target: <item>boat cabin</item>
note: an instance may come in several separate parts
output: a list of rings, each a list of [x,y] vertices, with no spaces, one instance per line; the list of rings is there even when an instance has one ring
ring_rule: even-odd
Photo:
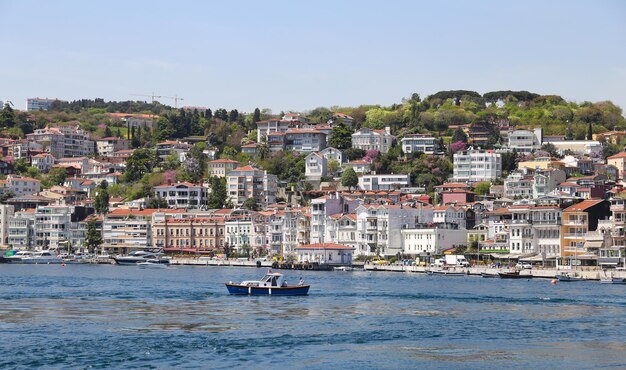
[[[267,273],[261,280],[257,281],[244,281],[241,285],[260,287],[278,287],[287,286],[286,281],[281,273]]]

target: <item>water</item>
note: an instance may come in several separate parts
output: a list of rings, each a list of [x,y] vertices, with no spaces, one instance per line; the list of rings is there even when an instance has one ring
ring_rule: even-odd
[[[47,266],[0,265],[0,368],[271,368],[528,368],[569,367],[573,368],[626,367],[626,286],[584,282],[551,284],[548,280],[507,280],[373,272],[312,272],[284,271],[293,284],[302,276],[312,286],[309,297],[240,297],[227,295],[223,282],[258,278],[266,270],[249,268],[203,267],[181,267],[171,270],[145,270],[132,267],[95,265]]]

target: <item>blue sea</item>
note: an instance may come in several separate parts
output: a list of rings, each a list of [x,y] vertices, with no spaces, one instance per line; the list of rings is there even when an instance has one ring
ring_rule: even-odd
[[[356,369],[441,368],[470,369],[537,368],[626,368],[626,286],[584,282],[550,284],[549,280],[505,280],[470,277],[429,276],[421,274],[371,272],[316,272],[284,271],[289,281],[296,283],[301,276],[312,285],[309,297],[245,297],[228,295],[223,282],[257,279],[266,269],[215,267],[179,267],[169,270],[144,270],[134,267],[99,265],[0,265],[0,368],[55,368],[62,369],[109,368],[256,368]]]

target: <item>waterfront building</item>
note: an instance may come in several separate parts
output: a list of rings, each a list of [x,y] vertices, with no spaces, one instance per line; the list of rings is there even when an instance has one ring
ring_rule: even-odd
[[[361,205],[357,207],[355,211],[359,245],[358,250],[362,251],[365,250],[371,255],[381,254],[382,255],[393,256],[402,251],[402,239],[400,231],[404,228],[414,228],[419,219],[420,210],[412,207],[405,207],[401,205],[373,205]]]
[[[437,153],[440,151],[439,139],[436,138],[431,135],[427,134],[407,134],[400,140],[402,148],[404,154],[420,153],[424,153],[430,155]]]
[[[30,250],[34,249],[34,235],[35,209],[27,209],[29,210],[15,212],[13,217],[9,217],[7,230],[8,232],[8,245],[15,250]]]
[[[453,180],[459,182],[472,182],[491,181],[501,176],[502,172],[502,166],[501,155],[492,151],[475,150],[470,148],[469,150],[457,152],[453,157]]]
[[[510,252],[516,254],[527,254],[536,253],[551,257],[555,257],[560,255],[561,247],[561,235],[562,210],[557,206],[516,205],[509,207],[512,217],[511,223],[509,227],[509,231]]]
[[[327,232],[326,222],[329,216],[341,213],[352,213],[359,204],[358,200],[353,199],[342,196],[336,193],[331,193],[331,194],[317,198],[311,200],[310,239],[311,243],[317,244],[315,243],[332,242],[328,239]]]
[[[279,212],[282,213],[282,225],[281,229],[282,233],[281,239],[282,241],[282,251],[283,255],[295,255],[295,248],[300,245],[310,244],[310,214],[308,214],[308,209],[287,209]]]
[[[330,215],[326,220],[328,240],[330,242],[346,245],[353,247],[355,255],[370,255],[371,253],[369,246],[365,243],[359,243],[360,235],[357,228],[357,215],[354,213],[337,213],[339,214]]]
[[[352,148],[362,149],[366,151],[371,150],[376,150],[385,155],[388,152],[392,145],[394,138],[391,134],[390,127],[387,127],[383,130],[376,130],[368,128],[363,128],[352,134]]]
[[[318,243],[312,244],[302,245],[296,248],[297,261],[301,263],[316,263],[330,265],[351,265],[354,247],[333,243]]]
[[[402,244],[402,253],[415,256],[428,254],[433,255],[441,254],[444,250],[463,245],[467,245],[467,236],[468,230],[459,228],[457,224],[443,223],[440,224],[437,223],[430,225],[421,224],[411,228],[404,228],[400,231]]]
[[[589,199],[573,205],[563,210],[561,233],[561,257],[569,257],[576,256],[577,259],[583,256],[586,252],[584,245],[586,240],[585,238],[589,232],[597,230],[599,220],[605,220],[610,214],[610,202],[600,199]]]
[[[43,250],[54,249],[80,248],[84,246],[85,228],[86,225],[82,222],[86,217],[94,213],[94,209],[90,207],[78,206],[40,206],[36,208],[33,234],[34,240],[33,246],[37,249]]]
[[[5,247],[8,245],[9,227],[10,220],[14,217],[15,210],[13,205],[0,204],[0,246]]]
[[[278,180],[276,175],[268,174],[267,171],[262,171],[255,167],[249,166],[239,167],[231,171],[227,176],[227,188],[228,196],[233,203],[238,206],[242,205],[247,199],[251,198],[255,199],[257,203],[263,206],[274,203],[276,198],[276,194],[278,189]]]
[[[598,265],[604,268],[609,268],[626,267],[626,199],[622,198],[612,198],[610,201],[610,210],[612,214],[608,231],[610,238],[610,242],[599,250],[598,261]]]
[[[470,229],[474,227],[476,219],[475,220],[476,215],[474,210],[471,207],[448,205],[438,206],[433,208],[433,222],[436,224],[456,224],[461,229]]]
[[[159,214],[155,213],[153,218],[152,229],[152,246],[159,248],[163,248],[168,253],[210,252],[224,248],[226,242],[225,225],[225,219],[221,217],[181,217],[183,214],[177,214],[172,217],[166,214]]]
[[[199,208],[207,204],[208,196],[208,189],[199,184],[194,184],[187,182],[178,182],[178,183],[167,185],[161,185],[154,187],[155,195],[156,196],[166,200],[169,208]]]

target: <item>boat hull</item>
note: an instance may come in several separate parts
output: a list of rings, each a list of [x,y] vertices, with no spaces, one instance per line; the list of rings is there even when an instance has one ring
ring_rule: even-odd
[[[626,284],[626,279],[620,278],[611,278],[609,279],[601,279],[601,283],[604,284]]]
[[[522,275],[518,273],[500,273],[498,274],[501,279],[528,279],[532,278],[532,275]]]
[[[429,271],[428,274],[433,275],[452,276],[466,276],[466,273],[460,272],[456,272],[438,271]]]
[[[557,276],[558,281],[563,282],[569,282],[584,281],[585,279],[579,277],[563,276]]]
[[[261,287],[249,286],[237,284],[228,284],[227,282],[226,286],[228,290],[231,295],[261,295],[284,296],[298,296],[307,295],[310,287],[310,285],[295,286],[279,287]]]
[[[147,262],[147,260],[143,258],[138,258],[118,257],[113,257],[113,261],[114,260],[116,264],[121,265],[131,266],[135,266],[139,263]],[[150,263],[169,265],[171,260],[167,259],[163,259],[153,260],[151,258]]]
[[[486,278],[499,278],[499,275],[495,273],[491,274],[493,273],[481,273],[481,277]]]

